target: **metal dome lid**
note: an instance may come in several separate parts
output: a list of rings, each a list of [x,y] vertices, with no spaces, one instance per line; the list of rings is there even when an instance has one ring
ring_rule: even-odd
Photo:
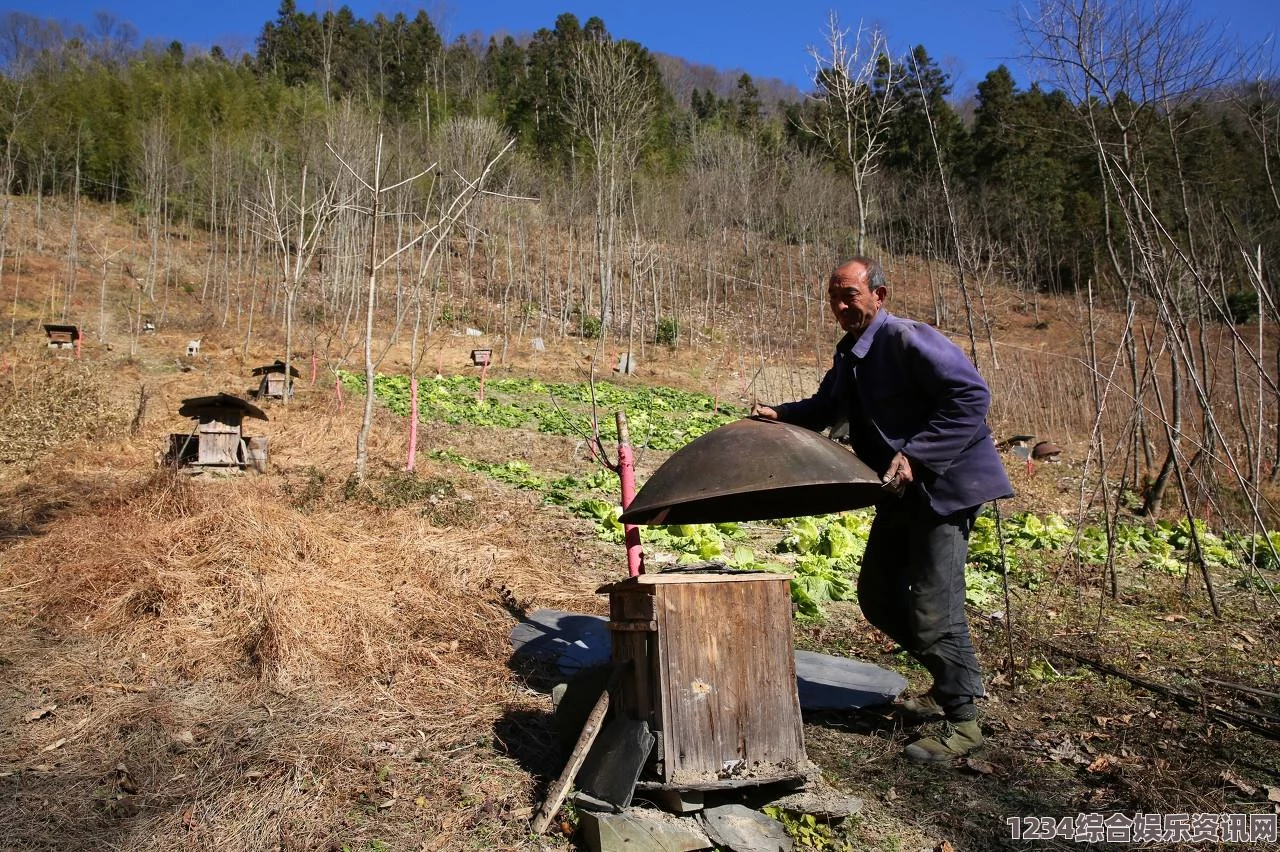
[[[621,516],[622,523],[659,525],[759,520],[823,514],[870,506],[882,495],[880,478],[850,450],[820,434],[795,425],[748,417],[725,425],[704,434],[675,452],[653,473]]]

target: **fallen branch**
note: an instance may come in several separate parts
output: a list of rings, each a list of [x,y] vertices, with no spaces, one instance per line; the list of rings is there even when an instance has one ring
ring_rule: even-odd
[[[1234,690],[1248,693],[1259,696],[1280,700],[1280,694],[1275,693],[1249,686],[1222,681],[1210,678],[1202,678],[1204,682]]]
[[[1032,640],[1050,652],[1088,666],[1098,671],[1124,680],[1139,687],[1171,699],[1187,709],[1202,711],[1217,719],[1249,730],[1271,740],[1280,741],[1280,728],[1265,725],[1231,711],[1225,710],[1198,698],[1164,685],[1129,673],[1110,665],[1058,646],[1041,639]]]

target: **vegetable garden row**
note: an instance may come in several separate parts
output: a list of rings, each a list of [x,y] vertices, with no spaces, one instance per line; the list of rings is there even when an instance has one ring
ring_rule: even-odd
[[[481,400],[479,378],[463,376],[426,379],[419,386],[419,416],[422,420],[474,426],[529,430],[582,438],[592,433],[592,399],[600,412],[625,411],[635,445],[658,450],[675,450],[711,429],[745,415],[746,411],[722,405],[709,396],[666,388],[595,383],[545,383],[530,379],[506,378],[486,382]],[[822,602],[853,598],[857,570],[873,515],[868,510],[776,521],[643,527],[642,538],[649,565],[714,561],[738,568],[790,572],[798,618],[822,618]],[[967,584],[969,603],[984,609],[998,601],[1003,565],[1013,584],[1034,588],[1056,564],[1105,565],[1108,552],[1105,526],[1085,523],[1075,528],[1060,516],[1020,512],[1000,519],[989,506],[978,518],[971,538]],[[622,544],[617,476],[603,468],[583,477],[541,475],[522,461],[481,462],[447,450],[435,450],[433,457],[520,488],[538,491],[544,501],[591,520],[600,539]],[[1151,572],[1183,576],[1194,555],[1191,525],[1187,520],[1149,522],[1135,518],[1116,525],[1112,550],[1117,569],[1139,578]],[[1203,558],[1211,567],[1227,572],[1236,585],[1280,591],[1280,569],[1263,534],[1212,531],[1204,521],[1194,521]],[[395,413],[406,415],[410,412],[409,380],[401,376],[377,376],[374,388],[379,400]],[[616,441],[612,416],[599,416],[601,439]],[[363,376],[347,373],[342,378],[349,390],[363,394]],[[1270,532],[1270,541],[1280,549],[1280,532]]]

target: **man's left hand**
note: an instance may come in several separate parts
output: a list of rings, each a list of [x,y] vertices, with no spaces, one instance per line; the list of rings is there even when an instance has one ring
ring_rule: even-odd
[[[913,473],[909,459],[900,452],[893,457],[888,468],[882,478],[883,488],[892,493],[900,495],[913,480]]]

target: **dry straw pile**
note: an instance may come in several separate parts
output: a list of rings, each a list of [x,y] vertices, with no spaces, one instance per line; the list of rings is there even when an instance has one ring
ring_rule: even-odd
[[[71,441],[117,431],[127,420],[123,412],[110,404],[108,383],[85,365],[64,359],[39,359],[13,364],[0,357],[0,464],[24,462]]]
[[[494,486],[447,471],[389,478],[352,490],[325,457],[342,457],[354,443],[353,417],[338,418],[322,400],[309,410],[306,403],[271,424],[272,448],[303,448],[316,467],[290,464],[290,451],[281,451],[272,476],[201,483],[148,465],[166,423],[86,452],[0,485],[0,669],[10,687],[0,699],[0,835],[11,849],[243,850],[532,848],[524,817],[537,798],[536,779],[557,769],[547,698],[526,688],[509,666],[512,612],[526,605],[591,604],[596,577],[565,578],[565,565],[545,548],[556,536],[515,522],[534,514],[509,494],[492,496],[503,511],[475,511],[477,493]],[[375,449],[399,446],[387,423],[375,432]],[[400,500],[407,483],[425,490]]]

